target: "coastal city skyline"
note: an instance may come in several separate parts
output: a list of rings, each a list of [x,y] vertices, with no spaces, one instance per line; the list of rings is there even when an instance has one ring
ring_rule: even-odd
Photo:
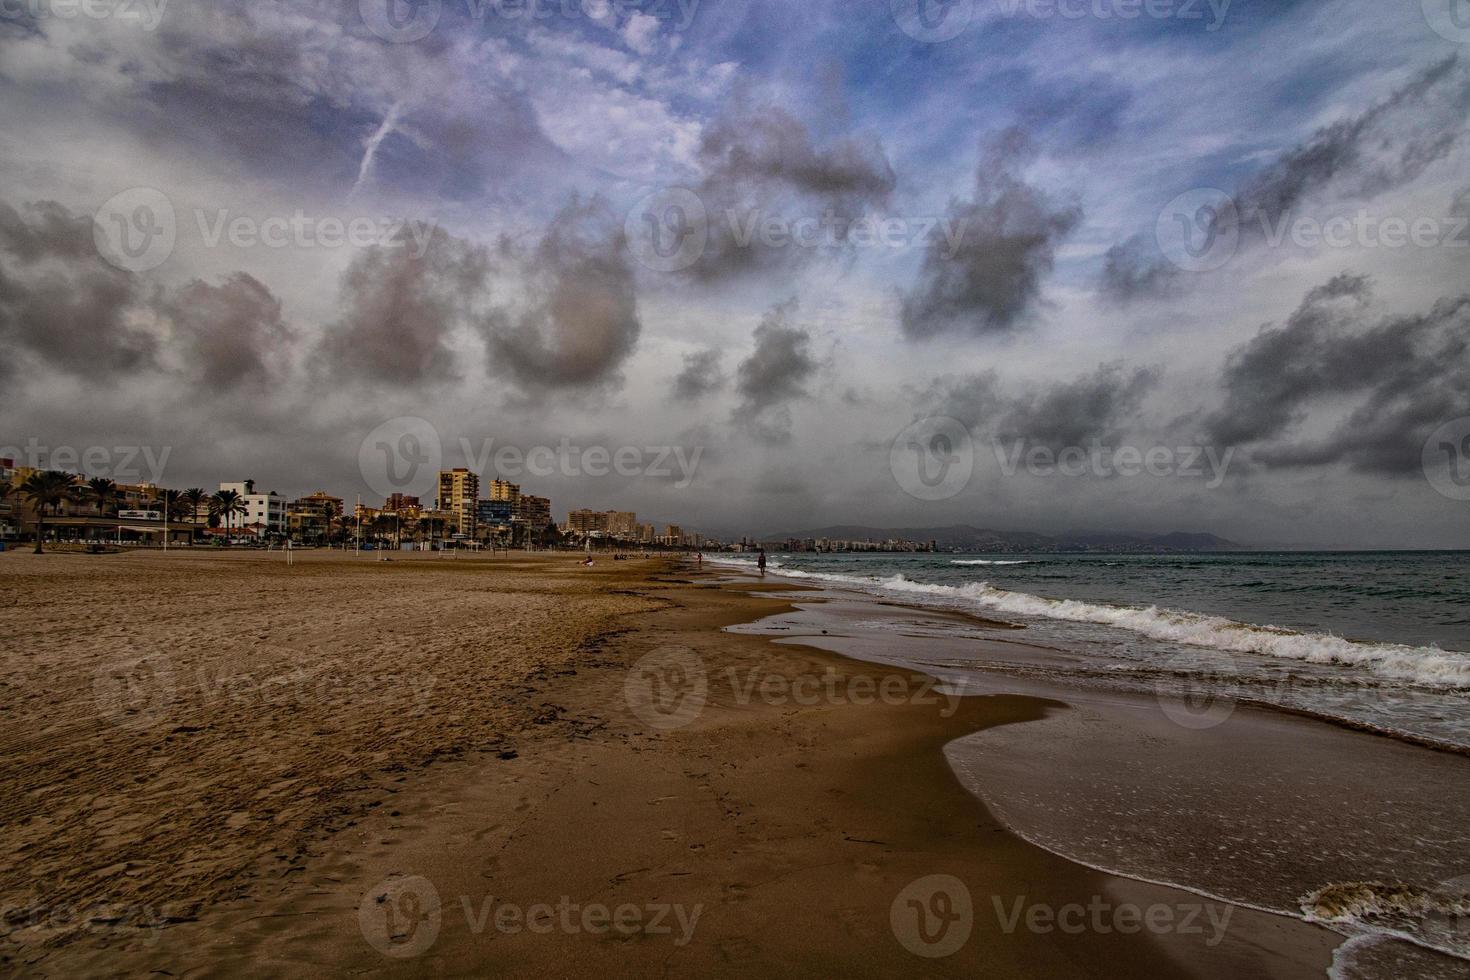
[[[187,486],[239,471],[295,497],[323,485],[357,493],[362,439],[392,419],[419,418],[439,436],[443,465],[476,468],[486,445],[701,450],[693,475],[547,476],[542,494],[720,529],[862,525],[1203,529],[1233,540],[1339,547],[1470,547],[1459,483],[1470,462],[1470,384],[1465,366],[1470,64],[1459,30],[1424,3],[1161,3],[1102,17],[1083,4],[885,1],[871,4],[501,4],[446,2],[60,4],[36,1],[4,14],[3,127],[30,137],[7,144],[0,202],[0,322],[8,441],[50,446],[169,449],[168,480]],[[964,459],[966,479],[917,496],[892,465],[914,445],[933,469]],[[1086,464],[1027,466],[1033,451]],[[1240,66],[1263,43],[1270,63]]]

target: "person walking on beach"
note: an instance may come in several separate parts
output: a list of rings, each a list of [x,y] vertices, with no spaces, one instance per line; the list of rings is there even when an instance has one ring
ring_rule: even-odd
[[[762,576],[764,575],[767,563],[766,555],[764,549],[762,548],[759,553],[757,562],[759,571]]]

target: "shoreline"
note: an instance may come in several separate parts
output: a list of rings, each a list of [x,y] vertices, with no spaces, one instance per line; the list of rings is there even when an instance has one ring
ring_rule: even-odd
[[[1470,974],[1470,946],[1463,942],[1470,906],[1461,908],[1463,887],[1447,894],[1434,891],[1445,879],[1467,882],[1455,857],[1460,813],[1470,806],[1470,776],[1458,747],[1429,745],[1276,705],[1229,698],[1212,700],[1204,714],[1172,697],[1090,687],[1063,673],[1051,678],[987,671],[984,654],[1014,655],[1017,644],[1004,634],[949,643],[927,635],[922,656],[875,653],[872,638],[849,628],[849,605],[908,609],[910,618],[860,624],[898,649],[913,649],[911,629],[949,611],[917,603],[891,602],[829,585],[796,602],[798,611],[744,629],[783,645],[807,644],[856,658],[936,670],[961,685],[978,683],[981,694],[1004,693],[1051,699],[1065,708],[1027,725],[958,738],[944,750],[957,776],[1010,830],[1036,846],[1101,873],[1182,889],[1206,898],[1329,928],[1344,938],[1337,956],[1364,942],[1381,947],[1400,940],[1424,952],[1418,968]],[[1318,869],[1299,859],[1295,889],[1288,880],[1269,902],[1268,868],[1256,867],[1252,876],[1212,874],[1208,860],[1165,872],[1147,863],[1151,845],[1180,850],[1197,838],[1244,853],[1282,848],[1320,853],[1359,847],[1356,861],[1327,862]],[[1204,832],[1225,800],[1248,799],[1264,777],[1276,780],[1277,802],[1255,797],[1249,824],[1270,828],[1253,838],[1227,824],[1225,837]],[[1147,818],[1116,859],[1106,860],[1108,828],[1096,820],[1057,820],[1059,812],[1097,808],[1119,820]],[[1158,831],[1168,823],[1201,764],[1218,768],[1196,794],[1187,825],[1151,841],[1143,827]],[[1431,905],[1423,921],[1395,921],[1398,881],[1413,881]],[[1440,843],[1435,853],[1427,836],[1416,839],[1436,860],[1374,860],[1374,854],[1394,852],[1394,838],[1428,834]],[[1346,917],[1333,911],[1332,888],[1348,886],[1385,906],[1364,908]],[[1286,807],[1290,789],[1310,783],[1312,807]],[[1236,754],[1262,750],[1279,757],[1230,768]],[[1310,774],[1332,771],[1351,758],[1357,777],[1334,780]],[[962,669],[944,655],[952,645],[973,657]],[[1316,810],[1361,815],[1361,822],[1340,818],[1333,827]],[[1326,869],[1356,865],[1361,875],[1334,879]],[[1146,770],[1124,761],[1144,756],[1154,761]],[[1099,791],[1115,773],[1117,786],[1110,796]],[[1014,814],[1007,796],[1031,803]],[[1407,800],[1431,801],[1407,813]],[[975,756],[976,744],[989,746],[989,755]],[[1397,950],[1398,960],[1418,955]],[[1037,784],[1035,772],[1051,774]],[[1167,794],[1150,788],[1167,783]],[[1360,887],[1359,881],[1390,883]]]
[[[845,575],[808,572],[800,569],[784,571],[778,564],[770,572],[772,579],[802,584],[816,591],[855,595],[876,603],[889,603],[906,608],[946,612],[966,616],[994,626],[1026,631],[1026,617],[1049,623],[1072,624],[1076,621],[1064,616],[1057,620],[1042,613],[1015,614],[1012,619],[987,619],[988,612],[971,608],[969,603],[926,601],[924,583],[912,590],[898,589],[877,581],[860,581]],[[1250,686],[1250,677],[1220,678],[1237,682],[1236,689],[1206,691],[1207,696],[1248,707],[1298,716],[1353,731],[1377,735],[1423,748],[1470,758],[1470,741],[1459,741],[1317,707],[1241,692],[1240,685]],[[1043,682],[1089,690],[1089,681],[1109,689],[1145,695],[1151,685],[1155,693],[1167,683],[1164,675],[1132,677],[1078,664],[1069,677],[1043,676]],[[750,562],[715,558],[710,564],[730,570],[732,574],[760,579]],[[1241,652],[1180,640],[1173,645],[1196,651],[1202,656],[1227,656]],[[1213,618],[1213,614],[1159,607],[1161,612],[1202,619]],[[1280,628],[1266,624],[1242,621],[1233,625],[1256,631],[1277,632]],[[1282,679],[1264,681],[1265,686],[1288,685],[1293,681],[1289,673]],[[1025,597],[1044,603],[1071,601],[1032,596]],[[1297,662],[1288,660],[1271,666],[1288,670]],[[1431,646],[1437,652],[1456,657],[1470,656],[1457,651],[1443,651]],[[1203,671],[1207,680],[1216,673],[1205,660]],[[1042,649],[1062,650],[1051,641],[1041,641]],[[1178,673],[1186,684],[1194,682],[1188,670]],[[1418,693],[1441,694],[1438,688],[1417,688]],[[1386,641],[1366,640],[1360,642],[1370,647],[1383,645]],[[999,664],[983,668],[993,672],[1005,672]],[[1124,605],[1113,608],[1136,612],[1138,606]],[[1308,637],[1316,634],[1284,630],[1297,636]],[[1335,634],[1321,636],[1340,641]],[[1111,641],[1101,640],[1097,642],[1104,647]],[[1157,640],[1143,632],[1144,639]]]
[[[551,555],[533,562],[461,562],[457,573],[554,570],[553,578],[596,580],[598,592],[626,596],[641,607],[607,624],[573,672],[534,679],[526,705],[547,697],[553,717],[541,726],[532,718],[487,751],[452,754],[429,769],[404,774],[347,826],[312,839],[292,868],[242,901],[202,909],[198,920],[164,926],[153,944],[116,929],[43,951],[30,967],[91,973],[169,968],[193,976],[275,968],[471,974],[490,968],[625,973],[657,968],[727,974],[800,972],[801,965],[868,974],[931,968],[946,974],[1073,974],[1106,962],[1115,974],[1321,976],[1342,938],[1326,929],[1264,913],[1237,912],[1215,947],[1202,932],[1032,932],[999,914],[1019,898],[1053,914],[1077,901],[1204,914],[1197,895],[1096,872],[1017,837],[961,784],[943,751],[955,738],[1045,718],[1062,706],[1021,694],[968,697],[947,718],[930,703],[780,704],[721,680],[727,667],[787,680],[836,674],[848,684],[896,682],[916,692],[927,674],[721,630],[793,609],[793,595],[762,599],[770,584],[731,585],[666,562],[603,563],[581,575]],[[474,932],[490,895],[502,902],[563,895],[602,900],[637,898],[704,909],[691,941],[680,947],[651,936]],[[711,666],[708,702],[690,723],[664,731],[631,716],[625,689],[630,664],[669,644],[695,650]],[[933,960],[906,949],[891,918],[903,888],[943,873],[971,888],[974,935],[949,956]],[[404,960],[374,948],[359,919],[381,883],[416,875],[435,883],[444,900],[442,930],[430,948]],[[396,562],[390,572],[414,574],[423,563]]]

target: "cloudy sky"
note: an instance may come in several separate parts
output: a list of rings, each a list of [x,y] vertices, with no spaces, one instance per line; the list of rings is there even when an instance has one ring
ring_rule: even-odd
[[[320,488],[373,502],[389,489],[422,490],[432,468],[467,464],[553,498],[554,509],[616,507],[718,533],[758,533],[834,524],[1211,532],[1258,545],[1470,547],[1470,122],[1470,35],[1442,0],[1289,3],[1282,0],[722,0],[2,0],[0,37],[0,454],[182,487],[251,477],[290,496]]]

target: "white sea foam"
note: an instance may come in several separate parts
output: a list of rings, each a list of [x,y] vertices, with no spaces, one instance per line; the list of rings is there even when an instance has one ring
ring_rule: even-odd
[[[994,565],[999,566],[1029,564],[1036,562],[1029,560],[997,560],[975,559],[966,559],[962,560],[952,560],[950,564],[966,566],[977,566]]]
[[[1364,672],[1376,678],[1450,690],[1470,689],[1470,653],[1386,643],[1359,642],[1328,634],[1294,631],[1272,626],[1243,623],[1220,617],[1150,606],[1114,606],[1069,599],[1054,599],[997,588],[984,581],[955,586],[916,582],[900,574],[882,578],[802,571],[771,565],[772,574],[799,579],[813,579],[856,588],[903,594],[942,605],[972,607],[1010,614],[1108,626],[1128,630],[1158,640],[1242,654],[1252,654],[1319,665],[1342,667]],[[751,566],[755,563],[734,559],[726,563]]]

